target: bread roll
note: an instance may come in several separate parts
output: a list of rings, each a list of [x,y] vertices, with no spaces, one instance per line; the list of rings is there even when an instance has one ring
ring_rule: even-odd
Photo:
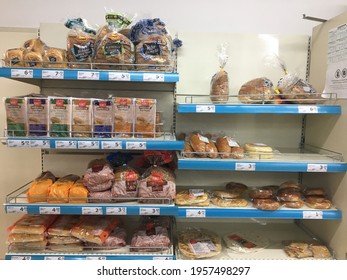
[[[286,181],[279,185],[280,189],[287,188],[292,188],[296,189],[300,191],[303,190],[303,185],[299,183],[291,181]]]
[[[326,194],[325,190],[322,188],[306,188],[304,191],[304,195],[307,196],[325,196]]]
[[[263,187],[255,188],[249,191],[249,194],[248,194],[251,199],[255,199],[255,198],[259,199],[268,198],[272,198],[275,196],[276,192],[277,191],[276,186],[267,186]]]
[[[8,67],[24,67],[24,49],[22,48],[12,48],[14,49],[10,49],[5,52],[5,66]]]
[[[208,142],[205,146],[205,150],[207,154],[207,157],[212,158],[213,158],[213,159],[218,157],[218,152],[217,148],[215,144],[212,140],[209,140],[209,144]]]
[[[273,87],[273,83],[268,78],[262,77],[261,78],[257,78],[249,81],[242,85],[240,89],[238,94],[239,100],[243,103],[249,104],[256,103],[268,103],[272,100],[274,95],[276,94]]]
[[[209,142],[209,140],[205,137],[204,137],[197,133],[195,133],[190,136],[189,141],[190,144],[196,154],[201,157],[206,157],[206,144],[210,143]]]
[[[44,63],[44,67],[49,68],[68,68],[67,59],[67,54],[65,50],[58,48],[48,47],[50,48],[46,48],[44,54],[43,59]]]
[[[223,199],[229,199],[236,198],[240,197],[240,192],[229,190],[221,191],[223,190],[215,190],[217,191],[213,191],[212,194],[213,197],[217,197]]]
[[[301,192],[296,189],[292,188],[281,188],[283,189],[279,189],[277,193],[277,198],[279,201],[283,201],[290,202],[300,201],[302,196]]]
[[[34,39],[27,40],[24,44],[24,48],[27,50],[39,53],[43,56],[45,51],[46,45],[42,40],[38,38],[34,38]]]
[[[188,158],[192,158],[196,155],[194,155],[194,151],[192,147],[189,142],[185,141],[184,144],[184,151],[182,155],[184,155],[182,156]]]
[[[23,58],[25,62],[24,63],[25,67],[32,67],[39,68],[43,67],[43,58],[41,53],[32,51],[25,51],[24,54]]]

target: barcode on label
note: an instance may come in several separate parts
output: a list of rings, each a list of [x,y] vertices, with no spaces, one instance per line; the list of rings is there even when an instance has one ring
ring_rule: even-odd
[[[255,171],[256,169],[256,164],[254,163],[236,163],[235,166],[235,170],[242,171]]]
[[[77,141],[62,141],[59,140],[55,141],[55,147],[59,149],[59,148],[68,149],[76,149],[77,147]]]
[[[99,80],[99,72],[83,71],[78,71],[78,74],[77,79],[80,80]]]
[[[186,209],[186,217],[206,217],[206,210],[204,209]]]

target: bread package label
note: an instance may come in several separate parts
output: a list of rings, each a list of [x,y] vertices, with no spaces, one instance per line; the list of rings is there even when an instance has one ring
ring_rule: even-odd
[[[191,239],[189,245],[194,255],[203,255],[211,253],[209,252],[213,252],[217,251],[217,250],[214,244],[211,239],[207,238],[204,238],[200,239]]]
[[[135,104],[135,137],[140,138],[153,138],[154,136],[155,130],[156,108],[156,100],[154,99],[136,99]]]
[[[162,192],[164,188],[164,187],[167,183],[163,178],[162,174],[161,173],[157,173],[153,172],[151,175],[151,180],[147,181],[147,187],[151,188],[151,191],[154,192]]]
[[[27,118],[28,122],[29,134],[31,136],[47,136],[48,124],[48,99],[46,98],[27,97]]]
[[[93,133],[94,137],[105,138],[111,138],[112,129],[113,121],[113,109],[112,100],[100,99],[95,99],[97,100],[93,100]]]
[[[6,118],[7,124],[7,133],[9,137],[18,136],[26,136],[26,103],[24,98],[6,98],[5,101]]]
[[[23,56],[25,63],[25,67],[30,67],[39,68],[43,67],[43,58],[41,53],[32,51],[24,51],[24,58]]]
[[[113,102],[114,116],[114,128],[115,136],[118,137],[131,137],[133,132],[134,112],[134,100],[131,98],[114,98]]]
[[[49,130],[50,136],[57,137],[70,137],[71,124],[70,120],[71,112],[71,98],[49,97]]]
[[[92,40],[87,36],[83,35],[79,35],[75,37],[69,37],[69,39],[71,43],[71,48],[70,50],[76,62],[82,62],[88,60],[93,54],[94,40]]]
[[[126,178],[125,182],[126,188],[126,192],[136,192],[137,190],[138,173],[135,173],[137,172],[131,170],[131,171],[126,172]]]
[[[89,99],[83,99],[73,98],[72,101],[72,136],[77,137],[89,137],[91,136],[92,124],[92,119],[91,100]]]

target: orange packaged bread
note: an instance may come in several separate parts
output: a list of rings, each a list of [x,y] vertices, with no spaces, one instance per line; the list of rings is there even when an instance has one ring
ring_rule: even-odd
[[[50,203],[68,203],[69,201],[69,194],[70,190],[73,185],[80,177],[76,175],[71,174],[63,177],[56,181],[54,184],[50,186],[49,190],[48,199],[47,201]]]
[[[43,234],[50,225],[54,222],[57,217],[56,215],[37,215],[25,214],[25,215],[21,217],[21,218],[8,228],[8,230],[12,233],[34,234]]]
[[[83,180],[81,179],[79,179],[72,185],[69,191],[69,203],[87,203],[88,196],[89,192],[87,188],[83,184]]]
[[[27,199],[29,203],[40,202],[46,202],[47,200],[49,190],[50,186],[54,183],[56,178],[55,177],[50,171],[46,171],[44,172],[43,172],[36,178],[34,180],[31,184],[27,193]]]

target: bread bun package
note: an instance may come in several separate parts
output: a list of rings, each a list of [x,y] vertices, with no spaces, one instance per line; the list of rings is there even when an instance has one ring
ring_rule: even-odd
[[[129,138],[133,136],[134,115],[135,101],[133,98],[123,98],[117,97],[113,99],[114,121],[114,129],[115,137],[125,138]]]
[[[27,110],[26,101],[24,97],[14,97],[12,98],[6,98],[4,99],[6,114],[6,123],[7,135],[11,137],[18,136],[26,136],[27,134]]]
[[[272,103],[272,100],[276,94],[271,80],[265,77],[259,77],[261,78],[256,78],[249,81],[243,84],[239,90],[238,97],[241,102],[246,104],[267,103]]]
[[[44,53],[47,47],[45,43],[39,38],[35,38],[25,41],[23,47],[27,50],[38,53],[42,55],[44,55]]]
[[[49,106],[47,97],[26,97],[27,107],[28,132],[29,136],[47,136],[48,132],[48,108]]]
[[[24,51],[24,55],[23,57],[24,61],[24,65],[25,67],[38,68],[42,68],[43,66],[43,57],[42,53],[29,50],[30,51]]]
[[[225,66],[228,59],[227,50],[227,44],[221,44],[218,49],[217,56],[218,54],[219,64],[220,68],[218,72],[214,74],[211,80],[210,85],[210,98],[213,103],[225,104],[229,99],[229,79],[228,74],[224,69]]]
[[[6,67],[24,67],[24,53],[25,49],[23,48],[11,48],[13,49],[8,49],[5,53],[4,58]]]
[[[51,47],[47,47],[44,52],[43,59],[44,64],[43,64],[45,68],[68,68],[67,58],[67,54],[66,50],[58,48]]]
[[[113,110],[113,104],[111,99],[93,99],[92,101],[93,119],[93,137],[102,138],[110,138],[112,137],[113,125],[113,116],[114,118]]]
[[[49,135],[53,137],[69,137],[71,134],[71,98],[67,97],[49,97]]]

